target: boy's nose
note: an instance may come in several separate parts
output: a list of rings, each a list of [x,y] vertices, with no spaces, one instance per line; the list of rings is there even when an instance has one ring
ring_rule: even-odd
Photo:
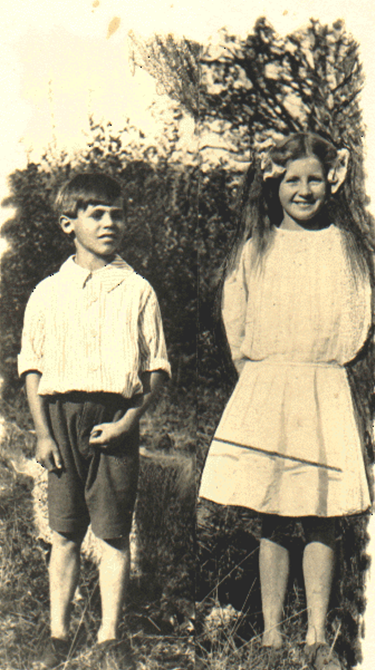
[[[102,221],[103,225],[107,227],[112,227],[115,225],[115,221],[113,217],[112,216],[111,212],[106,212],[103,216]]]

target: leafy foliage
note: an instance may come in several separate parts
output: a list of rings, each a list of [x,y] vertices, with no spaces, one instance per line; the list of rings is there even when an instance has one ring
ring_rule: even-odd
[[[202,56],[203,81],[207,87],[205,116],[230,120],[237,127],[246,127],[251,138],[268,130],[285,134],[306,129],[328,136],[334,143],[352,146],[359,143],[363,133],[358,98],[363,82],[361,67],[358,58],[358,45],[346,32],[343,22],[338,21],[330,28],[312,19],[307,27],[283,38],[279,37],[264,17],[256,23],[252,34],[241,40],[224,32],[221,45],[212,53],[210,46]]]
[[[133,62],[143,67],[157,80],[160,91],[166,93],[178,102],[195,118],[199,118],[201,101],[199,97],[200,89],[200,72],[199,57],[202,47],[196,42],[185,39],[178,40],[171,34],[164,36],[158,34],[146,41],[131,31],[129,35],[132,51]]]
[[[69,241],[59,229],[53,207],[54,198],[60,185],[78,171],[104,171],[118,178],[123,184],[128,209],[127,222],[127,234],[120,252],[135,270],[147,278],[155,289],[160,301],[166,335],[177,385],[185,389],[193,379],[195,355],[196,274],[195,234],[198,179],[194,165],[185,166],[177,165],[172,160],[174,139],[170,140],[169,152],[158,155],[155,149],[142,145],[142,137],[129,125],[119,137],[112,137],[110,123],[106,128],[92,122],[87,151],[72,161],[63,155],[56,158],[48,151],[39,164],[29,164],[25,170],[18,170],[10,176],[11,195],[6,203],[16,208],[16,215],[4,225],[2,232],[10,247],[2,259],[1,338],[3,357],[2,374],[5,380],[5,394],[17,388],[16,357],[19,350],[24,307],[33,287],[43,278],[55,271],[72,251]]]
[[[335,143],[358,149],[362,146],[363,130],[358,99],[363,83],[362,69],[358,56],[359,46],[346,31],[343,21],[337,21],[331,26],[325,26],[312,19],[307,27],[281,38],[264,17],[257,21],[251,34],[242,39],[222,30],[219,44],[201,46],[188,40],[176,40],[171,34],[164,38],[158,35],[146,42],[132,32],[133,61],[151,73],[165,90],[203,124],[217,120],[229,122],[232,133],[239,130],[242,137],[241,153],[251,146],[258,133],[277,132],[284,134],[307,129],[320,133]]]

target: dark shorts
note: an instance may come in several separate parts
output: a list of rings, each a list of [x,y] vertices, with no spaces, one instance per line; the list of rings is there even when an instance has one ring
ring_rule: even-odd
[[[138,428],[126,436],[122,444],[110,450],[89,446],[89,435],[94,425],[119,420],[131,405],[131,401],[124,399],[120,394],[75,392],[67,394],[46,397],[47,408],[53,436],[59,448],[63,461],[63,471],[58,473],[48,473],[48,497],[49,523],[52,530],[62,533],[72,533],[85,532],[90,522],[94,534],[101,539],[113,539],[129,535],[136,496],[139,466],[139,433]]]

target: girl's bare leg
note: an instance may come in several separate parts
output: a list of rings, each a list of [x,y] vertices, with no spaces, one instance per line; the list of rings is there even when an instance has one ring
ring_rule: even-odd
[[[303,557],[303,570],[305,585],[307,606],[308,610],[308,628],[306,636],[306,644],[311,645],[318,643],[326,643],[325,627],[331,589],[332,579],[334,564],[334,551],[332,547],[317,541],[313,541],[306,545]]]
[[[264,624],[264,631],[262,641],[263,646],[278,648],[282,647],[282,638],[280,629],[289,571],[289,553],[287,549],[280,545],[268,539],[262,538],[260,544],[259,564],[260,568],[260,578],[262,605]]]

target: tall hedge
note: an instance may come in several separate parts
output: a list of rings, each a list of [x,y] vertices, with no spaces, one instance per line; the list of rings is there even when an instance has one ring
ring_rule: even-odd
[[[1,271],[0,323],[0,341],[2,353],[1,375],[4,380],[3,393],[8,399],[19,387],[16,368],[16,357],[19,350],[24,308],[33,287],[46,276],[57,271],[62,262],[73,252],[73,248],[59,228],[53,204],[59,186],[78,171],[103,171],[116,177],[123,183],[127,210],[127,229],[120,253],[138,272],[149,280],[158,295],[161,307],[169,352],[174,372],[174,383],[181,389],[188,388],[194,379],[195,369],[196,305],[197,294],[196,279],[197,271],[196,242],[198,174],[194,165],[178,165],[166,153],[149,159],[149,149],[129,143],[125,132],[116,137],[111,136],[110,125],[105,127],[92,123],[92,133],[86,151],[70,161],[65,154],[57,157],[48,152],[38,164],[30,163],[25,169],[16,171],[9,176],[10,196],[5,203],[15,208],[15,216],[3,225],[2,234],[10,246],[2,258]]]

